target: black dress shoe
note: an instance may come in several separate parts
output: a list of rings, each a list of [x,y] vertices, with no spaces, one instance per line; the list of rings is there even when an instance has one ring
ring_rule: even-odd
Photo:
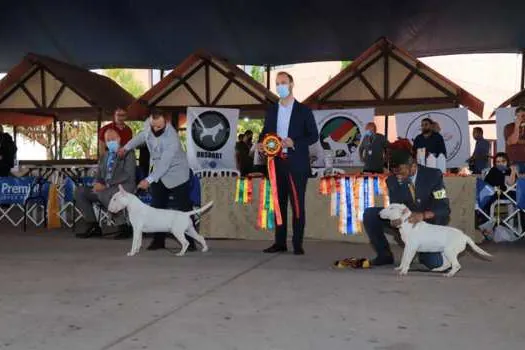
[[[91,224],[93,225],[89,226],[87,230],[83,233],[76,234],[76,237],[79,238],[84,239],[94,237],[102,237],[102,231],[99,225],[97,224]]]
[[[302,247],[300,248],[294,248],[294,250],[293,254],[296,255],[304,255],[305,253],[304,249]]]
[[[155,238],[147,248],[147,250],[153,251],[156,250],[165,249],[165,241],[157,240]]]
[[[133,232],[131,227],[128,225],[120,225],[119,228],[120,233],[116,235],[113,239],[118,240],[125,240],[130,238],[133,236]]]
[[[392,265],[394,264],[394,260],[393,256],[389,255],[385,255],[387,256],[379,256],[372,260],[371,263],[372,266],[377,266]]]
[[[272,253],[287,252],[287,248],[286,246],[276,245],[278,244],[274,244],[268,248],[262,251],[265,253]]]

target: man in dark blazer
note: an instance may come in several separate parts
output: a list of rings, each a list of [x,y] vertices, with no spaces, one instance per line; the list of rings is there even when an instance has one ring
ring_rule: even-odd
[[[77,234],[77,238],[83,238],[98,237],[102,236],[102,232],[95,215],[93,208],[93,202],[100,202],[104,208],[107,208],[112,197],[115,193],[119,191],[118,185],[122,185],[125,190],[134,194],[136,183],[136,159],[133,152],[128,152],[123,160],[117,156],[117,152],[120,147],[120,136],[114,129],[107,129],[104,134],[105,144],[108,150],[100,158],[94,185],[93,188],[82,187],[80,186],[76,188],[75,195],[76,206],[80,209],[83,214],[87,227],[85,232]],[[114,217],[115,223],[120,226],[120,234],[115,237],[115,239],[123,239],[131,237],[132,232],[126,224],[125,215],[122,211]]]
[[[443,176],[440,170],[417,165],[415,158],[409,153],[405,151],[395,151],[391,160],[394,165],[394,175],[390,175],[387,179],[387,186],[391,203],[403,203],[413,212],[408,222],[415,223],[422,221],[439,225],[447,225],[450,217],[450,208],[443,180]],[[377,254],[376,258],[372,260],[372,265],[386,265],[394,263],[393,255],[391,251],[384,231],[399,226],[399,222],[389,222],[380,218],[379,213],[382,208],[375,207],[366,209],[363,217],[363,221],[366,232]],[[441,266],[443,262],[441,253],[419,253],[419,261],[430,269]]]
[[[289,197],[293,208],[293,243],[294,255],[304,255],[303,242],[305,219],[305,194],[308,177],[310,172],[309,146],[318,141],[319,136],[316,123],[312,112],[308,107],[296,101],[293,95],[294,80],[292,76],[285,72],[279,72],[276,78],[277,92],[280,98],[279,103],[270,107],[266,114],[264,126],[261,134],[261,138],[268,133],[276,133],[283,141],[285,159],[276,159],[276,179],[278,187],[279,204],[282,215],[282,225],[276,226],[275,241],[272,246],[264,250],[265,253],[274,253],[287,251],[287,211]]]

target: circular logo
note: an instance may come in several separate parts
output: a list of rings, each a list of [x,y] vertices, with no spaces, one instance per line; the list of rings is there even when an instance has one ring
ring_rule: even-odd
[[[262,141],[264,152],[267,156],[271,157],[275,157],[276,156],[282,151],[282,144],[280,138],[275,134],[271,134],[271,133],[265,135]]]
[[[361,131],[356,121],[349,117],[344,115],[334,115],[336,116],[327,118],[328,121],[321,127],[320,134],[320,142],[324,150],[329,150],[333,152],[336,157],[346,157],[356,150],[361,140]]]
[[[231,132],[229,123],[226,117],[218,111],[206,111],[197,116],[191,126],[191,134],[195,144],[204,150],[212,152],[221,149],[227,142]]]
[[[408,126],[405,137],[412,141],[421,133],[421,120],[425,118],[429,118],[433,121],[438,123],[441,129],[441,134],[444,139],[447,152],[447,161],[449,161],[457,155],[461,147],[463,139],[462,131],[456,120],[451,116],[442,112],[431,112],[422,114],[413,119]]]

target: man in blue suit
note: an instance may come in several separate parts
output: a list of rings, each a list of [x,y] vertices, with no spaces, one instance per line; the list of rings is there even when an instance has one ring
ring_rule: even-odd
[[[394,175],[387,177],[387,186],[391,203],[403,203],[413,212],[408,222],[415,223],[423,221],[439,225],[447,225],[450,217],[450,208],[443,180],[443,176],[440,170],[417,165],[416,161],[410,153],[405,151],[395,151],[392,155],[392,162],[395,166]],[[389,222],[380,218],[379,213],[382,208],[375,207],[364,210],[363,223],[367,234],[377,254],[376,258],[372,260],[372,265],[376,266],[393,264],[394,260],[384,230],[393,229],[401,224],[397,222]],[[431,269],[441,266],[443,262],[441,253],[419,253],[419,262]]]
[[[294,80],[292,76],[284,71],[277,74],[276,81],[277,92],[280,98],[279,103],[270,107],[266,114],[261,137],[268,133],[275,133],[282,139],[285,155],[285,159],[276,159],[276,179],[278,187],[279,204],[282,215],[282,225],[276,226],[275,241],[272,246],[264,250],[265,253],[275,253],[287,251],[287,210],[289,197],[293,208],[293,242],[294,255],[304,255],[303,242],[305,219],[305,194],[308,177],[310,173],[309,146],[317,142],[319,137],[316,123],[312,111],[306,106],[296,101],[293,95]]]

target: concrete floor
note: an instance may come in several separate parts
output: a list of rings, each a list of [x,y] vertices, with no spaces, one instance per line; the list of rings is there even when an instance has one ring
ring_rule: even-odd
[[[260,252],[268,242],[232,241],[210,241],[211,252],[205,254],[193,253],[180,259],[167,251],[143,252],[137,257],[129,258],[125,256],[131,242],[98,239],[78,240],[65,231],[21,234],[18,229],[0,228],[0,349],[77,350],[187,349],[204,350],[237,349],[241,350],[284,349],[312,350],[353,349],[364,350],[525,349],[525,245],[486,247],[497,256],[492,263],[479,260],[469,252],[461,259],[464,269],[452,280],[436,274],[413,272],[404,278],[398,278],[390,268],[377,268],[369,270],[334,270],[330,266],[334,259],[355,255],[364,256],[372,253],[367,246],[325,242],[308,242],[305,247],[308,255],[299,258],[289,254],[267,256]]]

